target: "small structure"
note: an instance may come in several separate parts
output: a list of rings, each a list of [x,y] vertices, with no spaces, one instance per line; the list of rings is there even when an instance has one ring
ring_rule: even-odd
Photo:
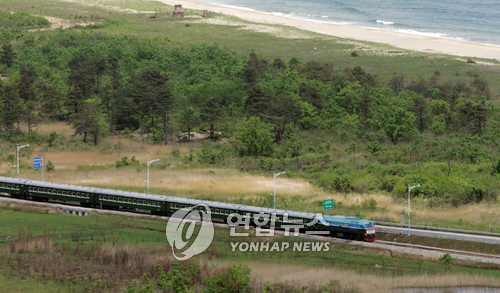
[[[173,17],[184,17],[184,12],[182,10],[182,5],[175,5],[175,9],[173,13]]]
[[[66,206],[61,206],[60,209],[62,211],[73,215],[82,216],[88,216],[91,212],[91,210],[74,207]]]

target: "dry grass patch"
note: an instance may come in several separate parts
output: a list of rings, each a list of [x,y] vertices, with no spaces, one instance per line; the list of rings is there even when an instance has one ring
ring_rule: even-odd
[[[230,170],[218,170],[214,173],[206,170],[154,170],[150,171],[150,187],[156,189],[183,191],[188,191],[197,193],[218,195],[257,194],[272,192],[274,184],[272,177],[265,177],[253,175],[245,175],[236,173]],[[146,178],[146,170],[139,171],[134,167],[125,167],[85,172],[45,172],[45,181],[91,186],[102,185],[111,187],[116,186],[127,186],[137,188],[146,188],[144,181]],[[311,185],[303,180],[291,178],[281,178],[276,180],[276,188],[280,195],[295,195],[314,196],[317,190]],[[25,171],[22,177],[39,180],[40,173],[32,171]],[[92,158],[87,158],[90,161],[95,160]]]
[[[311,286],[313,287],[325,285],[331,280],[339,280],[343,287],[359,287],[362,292],[388,292],[390,289],[408,287],[432,287],[465,286],[473,285],[482,286],[500,286],[500,280],[492,277],[457,274],[451,273],[432,275],[425,274],[414,276],[386,276],[366,274],[362,275],[356,272],[349,270],[342,270],[334,268],[314,267],[303,265],[298,265],[289,263],[285,266],[281,264],[249,262],[246,264],[251,268],[252,272],[251,276],[254,282],[262,284],[279,282],[282,283],[292,284],[297,287],[302,286]]]

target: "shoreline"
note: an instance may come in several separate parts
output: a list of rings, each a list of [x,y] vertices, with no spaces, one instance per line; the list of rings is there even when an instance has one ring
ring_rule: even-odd
[[[500,46],[485,45],[476,43],[451,39],[426,36],[409,34],[377,29],[316,22],[312,20],[306,20],[298,19],[250,10],[204,3],[188,0],[155,0],[172,6],[179,4],[185,9],[206,10],[218,13],[239,18],[243,20],[256,23],[287,26],[324,35],[337,37],[354,40],[385,44],[402,49],[427,53],[440,54],[464,57],[490,59],[500,61]]]

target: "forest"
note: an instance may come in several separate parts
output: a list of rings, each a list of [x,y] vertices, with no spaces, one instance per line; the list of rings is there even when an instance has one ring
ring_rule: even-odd
[[[457,82],[449,82],[438,70],[417,78],[409,78],[402,73],[386,78],[379,77],[376,72],[366,72],[362,67],[342,68],[325,61],[274,58],[270,60],[260,57],[257,50],[243,54],[217,44],[196,44],[174,45],[168,37],[152,38],[97,32],[98,28],[124,25],[117,19],[96,24],[33,33],[23,29],[28,25],[39,26],[45,23],[23,21],[0,26],[0,73],[3,78],[0,84],[0,117],[1,139],[8,143],[52,143],[58,136],[44,137],[36,133],[37,126],[44,121],[65,121],[73,126],[74,133],[83,143],[97,146],[101,138],[110,135],[129,135],[133,132],[143,134],[144,143],[168,144],[174,141],[189,143],[193,132],[210,132],[210,140],[204,141],[201,151],[188,159],[207,165],[236,167],[244,172],[286,170],[288,176],[302,177],[316,185],[330,191],[363,193],[384,192],[398,198],[407,196],[407,184],[420,184],[414,195],[431,206],[456,206],[484,201],[496,202],[500,189],[500,108],[494,101],[498,99],[485,78],[472,69]],[[350,58],[357,58],[354,51]]]

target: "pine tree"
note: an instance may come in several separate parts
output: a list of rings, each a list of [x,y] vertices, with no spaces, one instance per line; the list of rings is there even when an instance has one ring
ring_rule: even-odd
[[[13,51],[12,46],[10,43],[4,43],[6,44],[2,45],[2,51],[0,57],[0,63],[5,65],[10,68],[14,62],[14,61],[16,57],[17,56],[15,52]]]

